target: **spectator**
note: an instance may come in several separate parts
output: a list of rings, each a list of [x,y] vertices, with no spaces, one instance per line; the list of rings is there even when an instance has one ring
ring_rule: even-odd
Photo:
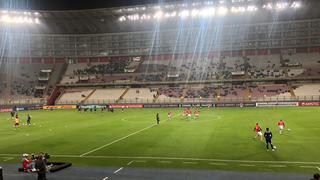
[[[43,156],[41,155],[39,155],[36,160],[35,163],[35,169],[37,170],[38,176],[38,180],[47,180],[46,177],[46,164]]]

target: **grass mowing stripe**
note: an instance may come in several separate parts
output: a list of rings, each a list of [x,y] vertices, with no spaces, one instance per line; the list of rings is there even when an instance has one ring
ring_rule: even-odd
[[[106,147],[111,145],[122,140],[134,135],[139,133],[143,131],[153,127],[157,125],[155,124],[153,124],[140,130],[130,134],[119,139],[113,141],[104,145],[99,147],[87,152],[80,155],[80,157],[82,157],[94,152]]]

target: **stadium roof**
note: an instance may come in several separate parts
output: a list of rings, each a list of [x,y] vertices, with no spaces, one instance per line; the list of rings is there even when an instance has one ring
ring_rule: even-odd
[[[35,13],[39,13],[39,18],[42,24],[35,26],[24,26],[23,32],[40,33],[67,34],[90,34],[114,32],[153,30],[155,26],[155,21],[151,21],[147,22],[143,21],[131,22],[119,22],[119,17],[130,14],[132,9],[136,12],[134,9],[138,9],[139,11],[155,13],[153,7],[160,4],[144,4],[146,2],[154,2],[156,1],[138,0],[140,1],[109,0],[103,3],[95,0],[87,1],[68,1],[68,3],[58,0],[48,1],[50,0],[32,0],[24,5],[29,12]],[[275,21],[292,20],[299,20],[307,18],[320,18],[320,13],[317,8],[320,7],[320,2],[316,0],[306,1],[302,1],[303,5],[301,9],[295,11],[275,13],[273,12],[260,12],[253,15],[245,15],[241,16],[235,15],[218,20],[223,23],[249,23]],[[161,28],[179,28],[179,19],[161,22]],[[12,7],[16,11],[26,11],[21,9],[22,3],[18,6],[13,3],[9,4],[4,4],[1,0],[1,9],[12,11]],[[169,4],[174,6],[183,3],[182,1],[166,1],[169,2],[160,5],[163,6]],[[202,23],[200,22],[191,22],[192,26],[196,26]],[[260,4],[264,2],[260,0],[249,0]],[[20,28],[11,27],[10,30],[15,31]],[[196,2],[206,2],[204,1],[188,1],[189,3]],[[33,6],[34,1],[40,3],[40,4]],[[48,6],[52,3],[54,4],[50,7]],[[84,8],[94,8],[92,9],[82,9]],[[130,6],[121,6],[123,5],[132,5]],[[224,0],[228,2],[232,0]],[[244,0],[236,0],[240,2]],[[39,9],[41,10],[35,10],[35,8]]]

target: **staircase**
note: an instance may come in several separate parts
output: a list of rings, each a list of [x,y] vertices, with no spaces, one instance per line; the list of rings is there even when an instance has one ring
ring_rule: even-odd
[[[246,87],[245,95],[246,93],[246,98],[244,98],[250,100],[252,96],[251,90],[249,86]]]
[[[93,94],[94,94],[97,89],[95,89],[91,91],[85,98],[85,99],[82,100],[81,103],[85,103],[92,95]]]
[[[122,99],[123,99],[123,98],[129,90],[131,88],[126,88],[124,92],[123,91],[122,95],[115,101],[118,102]]]
[[[47,105],[54,105],[56,101],[62,93],[62,91],[59,87],[55,87],[51,94],[48,98],[47,101]]]
[[[157,93],[153,100],[153,103],[154,101],[155,103],[160,95],[160,93]]]
[[[289,89],[289,91],[292,98],[295,98],[296,96],[294,92],[294,88],[289,84],[288,83]]]

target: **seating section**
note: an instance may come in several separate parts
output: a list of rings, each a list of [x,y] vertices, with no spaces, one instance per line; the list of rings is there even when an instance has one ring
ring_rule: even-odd
[[[158,92],[153,91],[149,88],[130,88],[128,92],[125,94],[121,100],[124,101],[147,101],[152,102],[155,97],[157,93]]]
[[[250,86],[250,93],[252,98],[259,97],[265,97],[280,96],[291,97],[291,95],[289,92],[289,86],[286,84],[263,84],[265,85]]]
[[[296,96],[319,96],[320,94],[320,84],[306,84],[304,85],[298,86],[298,87],[294,89],[294,92]]]
[[[120,98],[120,96],[124,93],[125,89],[121,89],[115,88],[117,89],[98,89],[88,98],[86,102],[88,103],[93,102],[113,102],[118,99]]]
[[[85,99],[93,90],[87,89],[70,89],[72,90],[67,90],[63,93],[59,99],[58,98],[57,104],[72,104],[79,103]]]

